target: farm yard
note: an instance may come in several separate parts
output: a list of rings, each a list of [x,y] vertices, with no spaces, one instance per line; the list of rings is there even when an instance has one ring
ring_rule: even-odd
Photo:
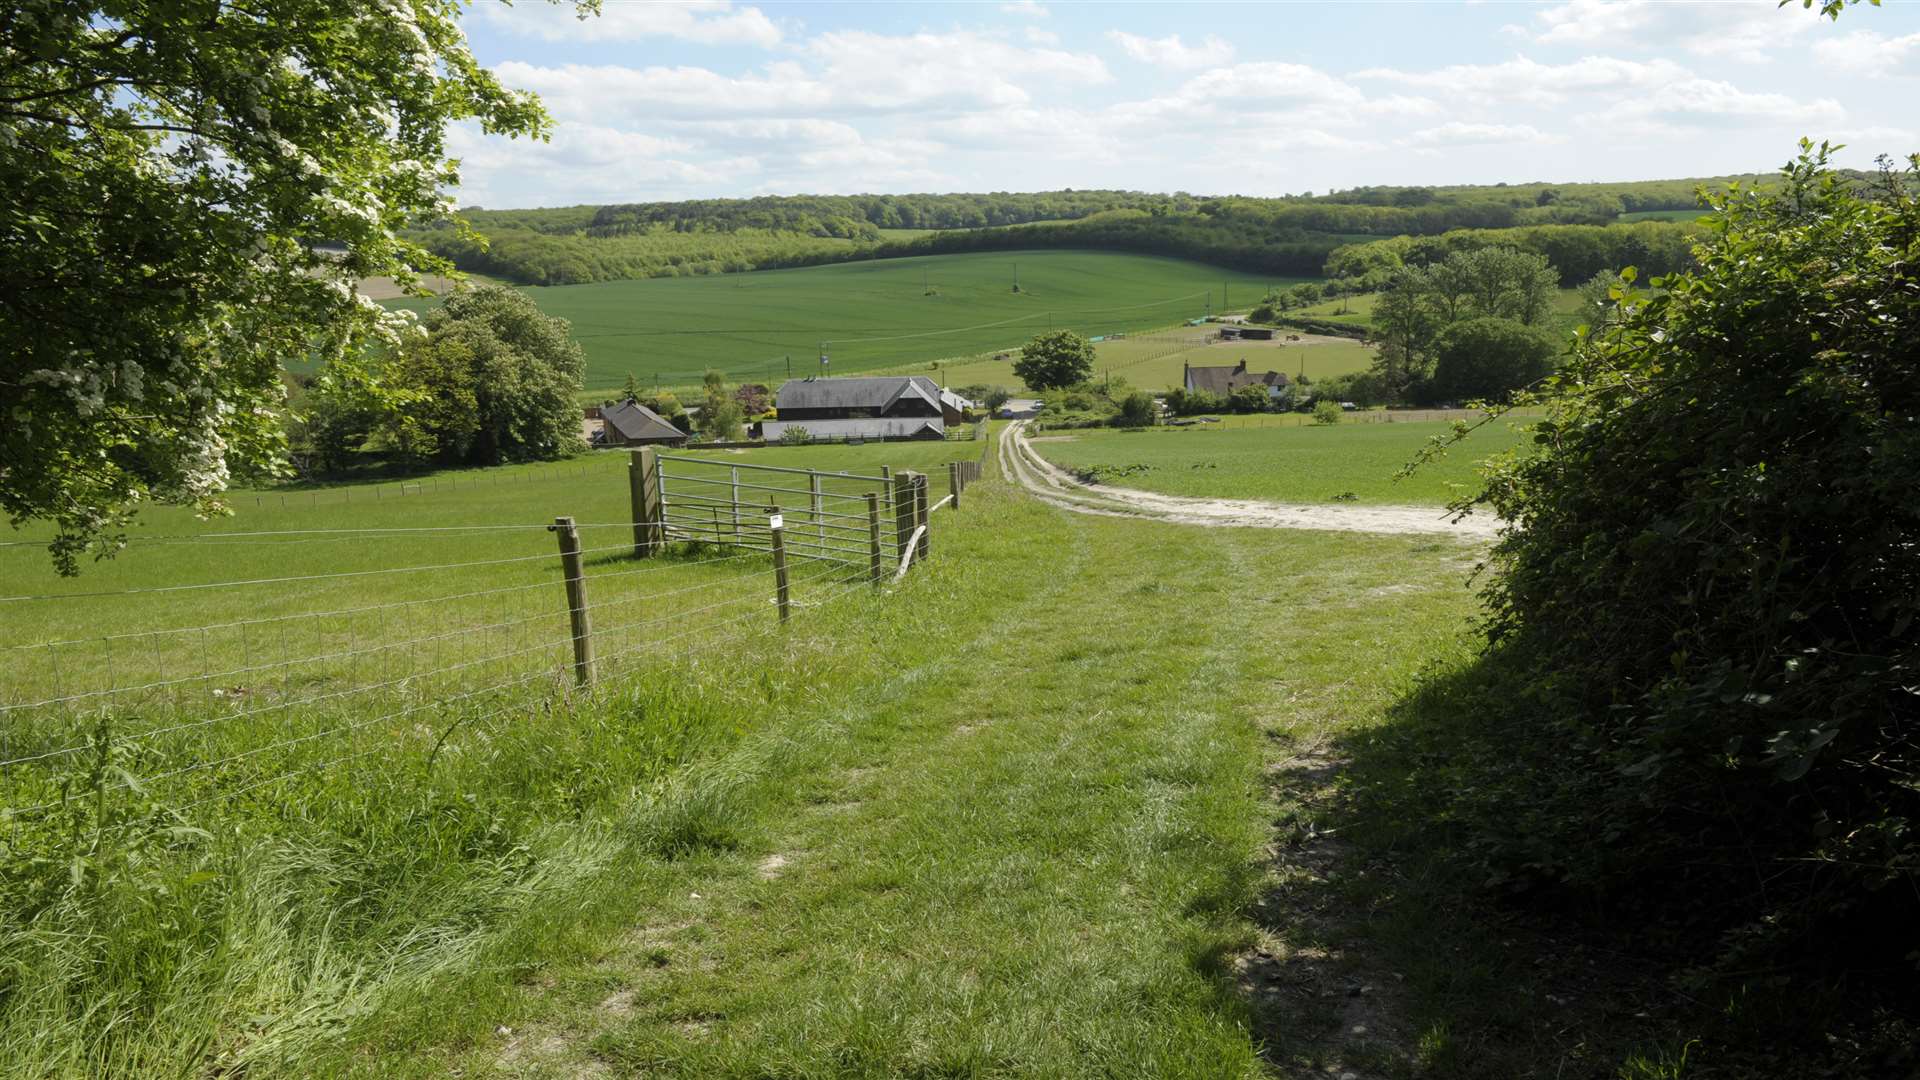
[[[544,313],[568,319],[586,355],[585,390],[619,388],[630,373],[644,385],[671,388],[697,385],[708,368],[721,370],[732,381],[772,382],[817,373],[823,343],[831,359],[831,373],[852,374],[1014,347],[1051,328],[1097,335],[1166,326],[1203,315],[1225,303],[1248,307],[1272,284],[1284,286],[1301,280],[1250,275],[1174,258],[1087,251],[1025,251],[916,257],[753,273],[527,288]],[[438,301],[427,299],[389,300],[391,307],[420,311]]]

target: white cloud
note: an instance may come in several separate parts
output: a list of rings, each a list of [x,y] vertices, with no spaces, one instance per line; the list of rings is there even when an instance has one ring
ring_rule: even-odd
[[[1004,3],[1000,5],[1000,12],[1030,18],[1044,18],[1050,16],[1051,12],[1044,4],[1039,3],[1035,0],[1013,0],[1013,2]]]
[[[1534,19],[1542,28],[1532,35],[1536,41],[1552,44],[1587,44],[1635,39],[1657,15],[1655,5],[1648,0],[1570,0],[1565,3],[1537,12]]]
[[[1023,36],[1029,43],[1044,46],[1057,46],[1061,40],[1057,33],[1037,27],[1030,26],[1023,29]]]
[[[710,115],[746,112],[787,115],[824,109],[834,103],[833,91],[794,62],[769,64],[762,73],[729,77],[701,67],[665,67],[631,68],[615,65],[572,65],[542,67],[509,60],[495,69],[505,84],[537,92],[554,115],[563,119],[617,118],[650,119],[666,106],[683,115]]]
[[[1829,67],[1878,75],[1902,73],[1901,69],[1920,53],[1920,32],[1894,38],[1869,31],[1857,31],[1840,37],[1822,40],[1815,44],[1813,54],[1816,61]]]
[[[924,107],[949,108],[975,103],[1010,105],[1031,100],[1027,85],[1036,82],[1084,86],[1100,85],[1113,79],[1104,62],[1096,56],[1042,47],[1024,47],[995,36],[966,31],[890,36],[861,31],[837,31],[816,36],[803,47],[803,54],[823,64],[821,78],[838,101],[884,110]]]
[[[477,6],[482,19],[506,32],[551,41],[636,41],[657,37],[674,38],[707,45],[750,45],[770,48],[783,40],[780,28],[756,7],[735,8],[729,0],[683,0],[679,2],[607,3],[598,16],[578,17],[570,6],[533,3],[510,6],[500,3],[483,3]]]
[[[1783,125],[1839,122],[1847,115],[1839,103],[1829,98],[1802,99],[1779,93],[1743,90],[1727,82],[1695,77],[1673,83],[1656,96],[1641,97],[1615,105],[1595,120],[1617,122],[1634,117],[1661,117],[1672,121],[1705,124],[1734,120],[1749,124],[1769,121]]]
[[[1355,78],[1393,81],[1436,91],[1447,97],[1479,104],[1509,106],[1520,104],[1542,106],[1559,104],[1576,94],[1651,91],[1689,77],[1691,73],[1671,60],[1659,59],[1644,62],[1594,55],[1564,64],[1542,64],[1521,55],[1510,61],[1491,65],[1457,65],[1426,71],[1404,71],[1393,69],[1369,69],[1355,73]]]
[[[1722,57],[1744,63],[1754,64],[1771,62],[1774,51],[1791,45],[1800,35],[1821,25],[1820,20],[1807,18],[1805,12],[1800,10],[1784,11],[1768,0],[1762,0],[1760,4],[1745,4],[1715,9],[1716,19],[1711,27],[1683,39],[1682,46],[1692,55],[1709,59]]]
[[[1229,63],[1234,55],[1234,47],[1229,43],[1213,35],[1208,35],[1198,44],[1191,46],[1184,44],[1177,33],[1165,38],[1152,39],[1115,30],[1108,33],[1109,38],[1117,43],[1130,57],[1146,63],[1178,70],[1213,67]]]
[[[1530,125],[1507,125],[1453,121],[1435,127],[1422,130],[1402,140],[1405,145],[1430,147],[1511,144],[1530,144],[1539,145],[1566,141],[1565,137],[1543,133]]]

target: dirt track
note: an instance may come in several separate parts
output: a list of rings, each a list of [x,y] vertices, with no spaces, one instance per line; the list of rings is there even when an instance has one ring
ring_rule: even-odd
[[[1025,432],[1026,422],[1016,422],[1004,429],[1001,438],[1001,461],[1009,477],[1043,501],[1066,510],[1095,515],[1135,517],[1202,526],[1283,528],[1397,534],[1435,534],[1479,542],[1492,538],[1500,523],[1490,516],[1478,515],[1455,521],[1441,507],[1280,504],[1253,500],[1225,500],[1173,496],[1122,487],[1083,484],[1039,455],[1031,446]]]

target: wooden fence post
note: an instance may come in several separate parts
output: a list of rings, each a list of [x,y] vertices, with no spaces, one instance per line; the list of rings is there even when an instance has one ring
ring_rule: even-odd
[[[776,578],[776,593],[779,622],[784,625],[789,619],[789,583],[784,542],[784,525],[781,509],[777,504],[769,507],[769,529],[774,569]]]
[[[883,580],[884,572],[882,550],[879,494],[869,491],[865,497],[868,519],[870,576],[873,582],[877,584]]]
[[[928,477],[923,474],[915,473],[913,485],[914,497],[919,539],[914,561],[923,561],[928,557],[930,545],[929,541],[930,527],[929,491]]]
[[[731,466],[730,471],[730,512],[732,524],[731,531],[737,543],[739,533],[740,501],[740,483],[738,466]]]
[[[662,502],[659,484],[657,452],[651,447],[645,447],[630,453],[629,474],[631,507],[634,535],[634,556],[643,558],[655,555],[665,539],[662,521]]]
[[[949,462],[948,466],[950,495],[952,500],[953,509],[957,511],[960,507],[960,500],[963,487],[960,464],[956,462]]]
[[[820,474],[816,471],[809,470],[810,513],[815,523],[818,541],[823,548],[826,544],[826,534],[823,514],[824,506]]]
[[[594,678],[594,662],[590,618],[582,565],[579,535],[573,517],[557,517],[550,531],[557,533],[563,569],[566,595],[570,618],[576,682],[583,687],[590,686]]]
[[[892,476],[892,495],[895,519],[896,551],[901,558],[906,558],[917,521],[917,514],[912,481],[915,474],[908,470]]]

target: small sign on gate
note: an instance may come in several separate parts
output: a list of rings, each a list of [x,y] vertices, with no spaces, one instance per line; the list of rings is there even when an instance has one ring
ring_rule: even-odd
[[[769,528],[775,530],[782,529],[784,525],[783,514],[773,514],[769,516],[768,523]]]

